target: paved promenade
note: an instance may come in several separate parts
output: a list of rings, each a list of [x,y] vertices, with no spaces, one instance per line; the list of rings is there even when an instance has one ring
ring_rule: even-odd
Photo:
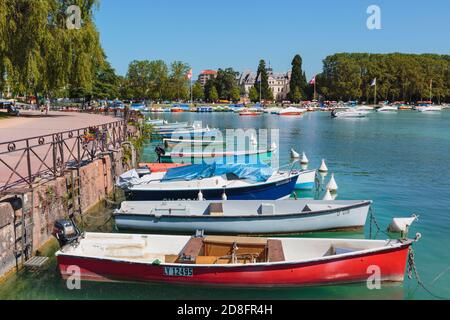
[[[13,117],[0,120],[0,193],[5,186],[9,186],[17,181],[21,181],[28,176],[29,170],[33,176],[49,170],[54,167],[53,150],[51,147],[51,138],[46,138],[41,140],[42,146],[38,139],[34,139],[30,140],[30,145],[33,146],[33,151],[29,153],[30,159],[30,167],[28,167],[27,160],[27,153],[23,151],[26,146],[26,142],[17,142],[13,146],[7,143],[7,142],[47,135],[60,132],[79,129],[119,121],[120,119],[112,116],[96,115],[95,114],[62,112],[50,112],[47,116],[35,111],[24,111],[20,117]],[[62,146],[63,150],[58,149],[57,160],[63,163],[74,160],[79,149],[75,145],[77,141],[75,137],[67,139],[65,136],[65,144]],[[11,147],[16,149],[7,151]]]
[[[109,116],[82,113],[60,112],[49,112],[48,116],[42,116],[40,112],[32,111],[22,111],[22,116],[9,118],[0,120],[0,143],[34,137],[44,135],[75,129],[83,128],[95,125],[99,125],[119,120],[120,119]]]

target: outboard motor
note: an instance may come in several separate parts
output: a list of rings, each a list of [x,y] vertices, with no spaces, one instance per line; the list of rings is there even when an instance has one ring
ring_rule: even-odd
[[[166,153],[165,149],[161,146],[157,146],[155,149],[155,151],[158,157],[158,163],[162,162],[161,161],[161,156],[165,155]]]
[[[80,230],[78,228],[72,220],[57,220],[54,225],[53,235],[58,241],[61,248],[78,240],[81,234]]]
[[[337,116],[337,111],[338,110],[334,109],[331,114],[332,119],[333,118],[336,118]]]

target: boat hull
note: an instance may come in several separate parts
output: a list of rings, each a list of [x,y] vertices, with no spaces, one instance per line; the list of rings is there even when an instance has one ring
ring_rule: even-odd
[[[315,169],[310,171],[301,172],[301,173],[297,181],[295,188],[297,190],[312,190],[315,188],[316,184],[316,173]]]
[[[238,188],[226,188],[225,191],[228,200],[278,200],[290,197],[294,190],[297,179],[297,175],[277,182],[263,184],[259,184],[255,186],[251,186]],[[199,189],[177,190],[153,190],[131,189],[125,192],[128,201],[159,201],[168,200],[198,200]],[[222,200],[224,189],[222,188],[215,189],[211,189],[201,190],[205,200]]]
[[[205,286],[252,287],[289,287],[312,286],[367,282],[373,274],[372,267],[377,266],[381,272],[381,281],[403,282],[410,242],[401,246],[347,256],[333,257],[314,261],[257,265],[221,266],[190,265],[182,264],[158,265],[154,264],[66,255],[58,255],[57,259],[62,277],[66,279],[73,276],[73,266],[77,267],[81,280],[88,281],[115,282],[119,281],[138,282],[152,282],[172,284],[181,284]],[[173,271],[178,268],[180,270],[188,271],[185,276],[173,276]]]
[[[203,230],[208,234],[245,235],[268,235],[297,234],[306,232],[336,230],[362,229],[366,223],[367,218],[371,203],[369,202],[363,204],[314,213],[302,213],[286,215],[232,216],[179,216],[171,215],[156,217],[153,215],[147,215],[127,213],[119,213],[115,215],[116,226],[121,230],[138,230],[152,232],[162,231],[189,234],[193,234],[197,230]]]

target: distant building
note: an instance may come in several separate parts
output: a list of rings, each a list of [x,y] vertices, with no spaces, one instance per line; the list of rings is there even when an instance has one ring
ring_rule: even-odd
[[[274,73],[272,69],[268,67],[267,71],[268,75],[268,80],[269,86],[273,93],[274,100],[280,102],[286,100],[290,89],[291,72],[283,73]],[[250,90],[256,83],[256,78],[257,74],[249,70],[242,73],[239,79],[239,84],[245,93],[245,97],[248,98]]]
[[[211,70],[205,70],[201,72],[198,78],[198,82],[203,86],[205,86],[206,82],[209,80],[213,79],[217,77],[217,71]]]

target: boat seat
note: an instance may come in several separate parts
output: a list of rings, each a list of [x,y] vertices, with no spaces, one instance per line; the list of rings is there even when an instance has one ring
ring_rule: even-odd
[[[203,238],[191,238],[180,253],[177,261],[180,263],[186,263],[195,264],[197,258],[200,254],[203,247]]]
[[[223,216],[224,214],[223,208],[223,204],[221,203],[212,203],[209,205],[209,209],[208,212],[210,216]]]
[[[285,257],[283,249],[282,241],[278,240],[268,240],[267,242],[268,262],[283,262],[285,261]]]

